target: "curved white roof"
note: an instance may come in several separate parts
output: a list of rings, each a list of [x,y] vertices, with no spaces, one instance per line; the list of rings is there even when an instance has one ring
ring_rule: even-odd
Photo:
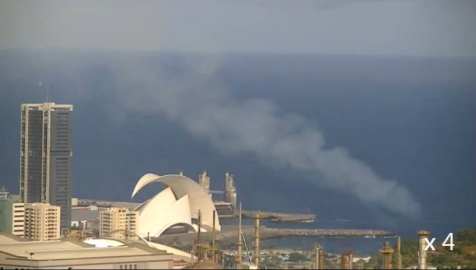
[[[188,227],[193,228],[191,221],[191,215],[189,207],[190,204],[188,195],[186,195],[177,200],[170,187],[164,190],[135,209],[139,212],[139,218],[138,235],[145,237],[149,235],[152,237],[158,237],[166,230],[172,226],[179,224],[187,225]]]
[[[161,250],[163,250],[174,255],[176,259],[182,259],[186,261],[190,261],[192,256],[191,254],[175,248],[168,246],[160,244],[147,241],[145,239],[141,239],[145,244],[151,247]],[[124,242],[118,241],[119,240],[110,239],[104,238],[106,239],[89,239],[82,241],[87,244],[100,248],[112,247],[116,247],[125,245]]]
[[[216,211],[215,207],[210,197],[204,189],[195,181],[185,176],[176,174],[161,176],[149,173],[140,178],[133,191],[132,197],[145,186],[153,182],[163,183],[169,187],[179,202],[177,208],[184,212],[183,206],[184,202],[180,200],[188,195],[189,211],[191,218],[196,219],[198,218],[198,211],[201,210],[202,224],[211,227],[213,226],[213,211]],[[147,210],[144,208],[155,208],[149,206],[157,206],[157,203],[151,203],[155,200],[155,196],[151,201],[145,203],[137,208],[137,210],[148,212],[144,215],[152,215],[157,217],[157,214],[161,215],[162,213],[152,210]],[[216,229],[219,231],[222,229],[217,215],[215,222]],[[167,211],[167,215],[171,215],[170,213],[177,215],[179,214],[172,211]],[[168,200],[169,195],[164,195],[163,200]],[[180,219],[184,218],[180,212]],[[160,192],[157,196],[162,196]],[[180,221],[174,223],[184,223]],[[162,198],[158,198],[157,200],[162,200]],[[139,229],[140,233],[143,230]],[[139,228],[141,225],[139,222]]]

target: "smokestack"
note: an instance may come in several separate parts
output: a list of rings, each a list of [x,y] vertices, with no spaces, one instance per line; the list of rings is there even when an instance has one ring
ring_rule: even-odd
[[[422,230],[418,232],[419,238],[419,244],[418,263],[419,269],[427,269],[427,261],[426,263],[427,257],[427,251],[425,250],[426,246],[426,240],[424,240],[429,238],[430,232],[428,231]]]
[[[256,266],[258,270],[260,266],[260,225],[261,213],[260,212],[256,213],[254,219],[255,217],[255,266]]]
[[[319,251],[319,269],[325,269],[324,266],[324,260],[323,247],[321,247]]]
[[[353,269],[353,251],[351,251],[351,253],[349,255],[349,269]]]
[[[198,214],[198,225],[197,242],[197,246],[196,250],[197,254],[197,260],[199,263],[202,259],[202,256],[201,251],[202,253],[201,246],[201,212],[199,209]]]
[[[314,269],[319,269],[320,263],[319,261],[320,257],[320,249],[317,245],[316,243],[314,248],[315,254]]]
[[[242,251],[243,242],[242,237],[242,206],[240,201],[239,208],[239,215],[238,234],[238,252],[237,265],[236,263],[237,269],[241,269],[242,261],[243,256]]]
[[[213,220],[212,237],[212,251],[213,257],[212,255],[213,261],[213,262],[217,263],[216,252],[215,240],[216,236],[216,224],[215,226],[216,220],[216,212],[214,209],[213,214]]]
[[[401,245],[401,238],[400,235],[397,239],[397,269],[402,269],[402,262]]]
[[[342,254],[341,257],[341,269],[351,269],[350,266],[350,254]]]
[[[380,252],[383,256],[382,267],[382,269],[392,269],[392,258],[394,251],[389,245],[389,242],[385,242],[384,246],[380,251]]]

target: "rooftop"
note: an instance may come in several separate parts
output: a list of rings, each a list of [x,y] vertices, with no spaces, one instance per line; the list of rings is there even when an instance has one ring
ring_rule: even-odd
[[[71,217],[72,215],[72,221],[76,221],[91,220],[99,219],[101,211],[107,209],[105,208],[99,208],[96,210],[90,210],[89,208],[85,207],[76,207],[72,208]]]
[[[123,246],[118,247],[98,248],[73,238],[66,238],[56,241],[44,241],[40,242],[34,241],[27,241],[3,232],[0,235],[0,253],[8,254],[15,257],[22,258],[26,258],[30,257],[30,260],[47,260],[66,259],[71,258],[80,259],[104,257],[121,257],[130,256],[153,255],[171,255],[164,251],[149,247],[140,243],[133,243]]]

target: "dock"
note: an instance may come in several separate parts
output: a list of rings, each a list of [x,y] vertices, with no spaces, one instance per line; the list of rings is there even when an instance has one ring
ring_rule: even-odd
[[[243,210],[242,213],[242,218],[248,219],[253,218],[254,218],[255,214],[260,213],[262,219],[267,219],[273,222],[312,222],[316,219],[314,214],[302,214],[294,213],[272,212],[266,212],[247,210]]]
[[[286,213],[282,212],[271,212],[251,210],[242,210],[242,218],[247,219],[252,219],[256,213],[260,213],[262,219],[270,220],[272,222],[313,222],[315,219],[315,215],[313,214]],[[99,200],[85,199],[76,199],[72,207],[85,207],[93,205],[103,208],[117,207],[122,208],[127,208],[132,210],[139,206],[142,203],[130,202],[106,201]],[[231,214],[221,214],[218,211],[218,218],[237,218],[239,213]]]

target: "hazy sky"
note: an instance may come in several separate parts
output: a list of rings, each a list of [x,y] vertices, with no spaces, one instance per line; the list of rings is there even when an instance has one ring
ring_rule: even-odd
[[[92,49],[105,49],[203,51],[341,54],[382,54],[387,55],[476,57],[476,1],[470,0],[445,1],[441,0],[417,1],[287,1],[168,1],[76,0],[60,1],[0,0],[0,48],[43,48],[50,47]]]

